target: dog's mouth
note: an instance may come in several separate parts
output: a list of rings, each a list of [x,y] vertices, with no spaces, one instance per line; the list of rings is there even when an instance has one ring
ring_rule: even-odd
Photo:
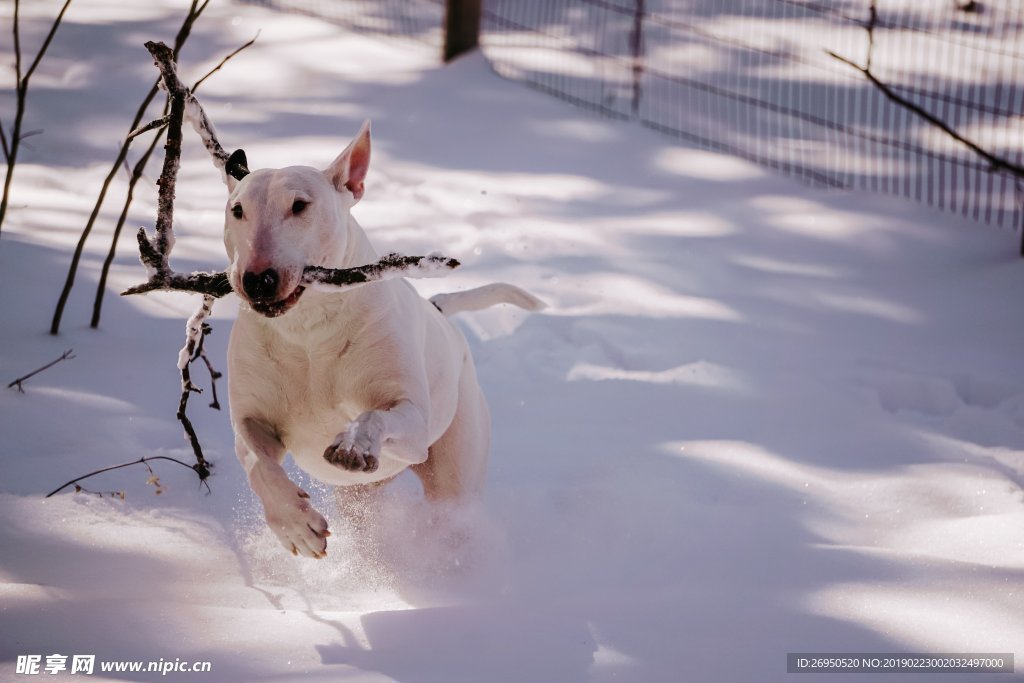
[[[268,318],[274,318],[282,315],[292,308],[298,301],[305,289],[303,285],[298,285],[289,296],[283,299],[271,302],[261,301],[251,301],[250,303],[252,310]]]

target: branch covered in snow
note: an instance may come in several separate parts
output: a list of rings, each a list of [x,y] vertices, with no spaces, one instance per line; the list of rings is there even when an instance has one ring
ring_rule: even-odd
[[[218,139],[213,125],[199,102],[190,92],[185,101],[185,115],[188,120],[201,139],[215,165],[221,172],[223,181],[227,184],[225,167],[230,155],[224,149]]]
[[[370,282],[401,277],[420,278],[438,277],[459,266],[459,261],[437,254],[422,256],[405,256],[395,253],[390,253],[373,263],[351,268],[334,269],[315,266],[305,267],[301,280],[302,284],[325,290],[342,290],[359,286]],[[214,298],[220,298],[232,292],[227,273],[222,271],[185,274],[170,272],[157,272],[147,282],[125,290],[122,295],[144,294],[153,291],[182,291],[202,294]],[[161,263],[160,254],[154,252],[151,244],[144,231],[140,229],[139,238],[141,258],[148,267],[151,261],[157,268]]]
[[[169,100],[168,126],[163,167],[158,183],[158,213],[155,227],[156,237],[149,243],[144,262],[151,275],[169,273],[168,258],[174,243],[173,226],[173,207],[177,175],[180,165],[182,137],[182,126],[188,89],[178,79],[172,51],[162,42],[149,41],[144,45],[150,52],[161,74],[163,84]]]
[[[211,313],[215,295],[205,290],[218,290],[222,296],[231,290],[224,274],[209,274],[197,273],[186,275],[173,272],[169,264],[169,257],[174,245],[173,220],[173,207],[177,175],[180,165],[183,121],[191,94],[178,78],[173,51],[163,43],[151,41],[145,44],[160,71],[162,84],[168,95],[168,113],[161,123],[166,122],[167,132],[163,165],[159,180],[158,211],[154,237],[150,238],[144,229],[140,229],[138,236],[140,259],[147,269],[149,277],[147,282],[135,289],[142,291],[178,287],[205,294],[200,307],[189,319],[186,326],[186,342],[179,355],[178,367],[180,372],[182,392],[176,417],[181,422],[197,462],[191,466],[204,484],[210,473],[209,464],[205,458],[197,435],[186,413],[189,394],[200,391],[191,379],[189,364],[201,354],[203,336],[209,328],[204,322]],[[217,374],[208,363],[212,378]]]
[[[352,268],[337,269],[309,266],[304,269],[301,283],[324,289],[343,289],[378,280],[392,279],[397,277],[426,278],[443,276],[447,271],[456,268],[460,265],[459,261],[436,253],[425,256],[406,256],[396,253],[389,253],[375,263]]]
[[[168,291],[180,291],[204,294],[216,298],[220,298],[230,293],[232,289],[226,272],[198,272],[186,274],[172,272],[158,273],[154,275],[146,282],[129,288],[120,294],[124,295],[142,294],[157,290]],[[145,264],[147,258],[159,258],[155,255],[147,255],[150,244],[143,228],[139,230],[140,257]]]
[[[202,393],[200,389],[192,382],[189,365],[198,357],[202,347],[202,341],[209,328],[204,321],[211,315],[214,296],[204,295],[200,306],[189,319],[186,325],[186,341],[179,354],[178,362],[181,378],[181,393],[177,417],[184,429],[192,447],[197,462],[193,467],[202,482],[210,475],[209,465],[205,459],[198,437],[186,412],[188,400],[191,393]],[[215,371],[210,367],[212,377]]]

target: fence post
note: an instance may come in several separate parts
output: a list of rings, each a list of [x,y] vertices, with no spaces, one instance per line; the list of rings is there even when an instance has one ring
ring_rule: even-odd
[[[639,118],[642,89],[642,83],[644,66],[643,59],[643,23],[645,15],[645,0],[635,0],[634,22],[630,40],[633,61],[632,66],[632,114],[634,118]]]
[[[446,0],[445,33],[443,58],[446,63],[460,55],[477,47],[479,39],[482,0]]]

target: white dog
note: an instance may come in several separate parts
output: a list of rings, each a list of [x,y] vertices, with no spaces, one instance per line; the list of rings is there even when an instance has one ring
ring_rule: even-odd
[[[243,302],[232,331],[228,354],[230,406],[237,453],[264,508],[267,523],[289,551],[318,559],[326,554],[327,522],[310,504],[308,494],[291,482],[281,465],[287,451],[299,466],[318,480],[339,486],[339,496],[359,494],[410,467],[419,477],[428,500],[449,499],[479,492],[484,482],[490,432],[489,413],[465,339],[445,315],[506,302],[534,311],[544,304],[512,285],[497,284],[459,293],[441,295],[427,302],[404,280],[378,281],[340,293],[305,288],[300,281],[305,266],[344,268],[372,263],[380,258],[349,211],[363,195],[370,155],[369,121],[355,139],[325,171],[299,166],[255,171],[239,180],[230,179],[224,232],[231,284]]]

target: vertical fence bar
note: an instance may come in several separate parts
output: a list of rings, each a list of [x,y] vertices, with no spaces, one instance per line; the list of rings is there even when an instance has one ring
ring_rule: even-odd
[[[632,31],[630,38],[630,44],[632,55],[632,96],[631,111],[634,119],[639,118],[642,89],[642,82],[644,69],[643,60],[643,24],[645,12],[645,0],[635,0],[635,8]]]

